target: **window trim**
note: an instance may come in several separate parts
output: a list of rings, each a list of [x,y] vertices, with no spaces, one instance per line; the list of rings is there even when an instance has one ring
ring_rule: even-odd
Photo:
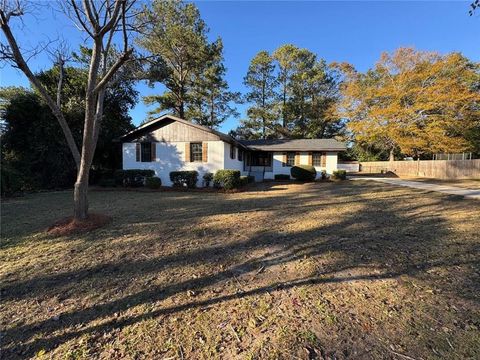
[[[152,142],[141,142],[140,145],[140,162],[152,162]],[[144,156],[144,155],[148,153],[148,156]]]
[[[286,166],[290,167],[295,166],[296,152],[288,152],[286,153],[286,157],[285,166]],[[289,156],[293,156],[292,160],[292,164],[289,163]]]
[[[203,162],[203,146],[202,142],[191,142],[190,145],[190,162]],[[198,149],[198,147],[196,151],[194,151],[194,147],[195,147],[198,146],[200,150],[199,152]],[[197,156],[197,159],[195,159],[195,156]],[[198,156],[198,155],[200,155],[199,159]]]
[[[317,151],[312,153],[312,165],[315,167],[323,167],[322,164],[322,159],[323,153]],[[317,164],[315,160],[318,160],[318,164]]]

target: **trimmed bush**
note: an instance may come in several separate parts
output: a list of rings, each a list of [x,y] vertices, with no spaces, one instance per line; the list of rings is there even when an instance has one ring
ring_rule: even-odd
[[[115,179],[111,178],[102,178],[98,181],[98,185],[102,187],[116,187],[116,183]]]
[[[227,190],[236,188],[240,186],[240,176],[241,174],[239,170],[218,170],[215,174],[213,179],[215,187],[222,187]]]
[[[145,180],[145,186],[151,189],[157,189],[161,187],[162,183],[160,178],[155,176],[151,177],[147,177]]]
[[[248,175],[247,177],[248,183],[254,183],[255,181],[255,177],[252,175]]]
[[[174,187],[180,187],[195,188],[198,180],[198,172],[196,171],[172,171],[169,175]]]
[[[290,175],[286,174],[276,174],[274,177],[275,180],[283,181],[286,180],[290,180]]]
[[[248,176],[240,176],[240,186],[246,186],[249,182]]]
[[[291,176],[297,180],[302,181],[314,181],[316,177],[316,168],[310,165],[296,165],[291,168]]]
[[[213,179],[213,173],[208,172],[204,174],[203,177],[205,187],[209,187]]]
[[[326,180],[328,177],[326,170],[321,170],[321,180]]]
[[[338,180],[346,180],[346,170],[335,170],[337,171],[333,171],[332,178]]]
[[[129,170],[116,170],[114,174],[115,183],[120,186],[129,187],[141,187],[145,185],[145,180],[147,177],[151,177],[155,175],[154,170],[134,169]]]

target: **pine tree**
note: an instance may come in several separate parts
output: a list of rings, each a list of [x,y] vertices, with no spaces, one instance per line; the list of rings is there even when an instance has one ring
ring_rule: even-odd
[[[158,108],[152,111],[152,114],[157,114],[163,111],[168,110],[181,118],[185,118],[187,107],[191,99],[193,89],[197,76],[202,73],[208,54],[207,28],[198,10],[194,4],[186,4],[180,1],[170,1],[156,0],[143,9],[139,17],[138,25],[142,28],[143,36],[138,39],[139,45],[152,54],[153,58],[150,62],[148,77],[149,81],[152,86],[157,82],[161,83],[166,87],[166,91],[161,95],[148,96],[144,98],[145,104],[158,104]]]
[[[260,134],[260,137],[265,138],[276,135],[275,130],[277,127],[277,115],[274,110],[275,102],[277,98],[276,88],[277,82],[274,72],[275,68],[272,57],[267,51],[260,51],[252,60],[249,66],[247,74],[244,79],[244,83],[249,89],[245,99],[253,104],[247,110],[248,119],[242,120],[242,126],[249,128]]]
[[[228,91],[228,85],[224,78],[226,71],[223,61],[223,45],[221,39],[216,39],[218,40],[209,46],[208,54],[204,69],[196,78],[193,89],[190,103],[187,110],[187,118],[201,125],[212,128],[216,128],[229,117],[237,117],[238,113],[232,104],[240,102],[240,94]]]

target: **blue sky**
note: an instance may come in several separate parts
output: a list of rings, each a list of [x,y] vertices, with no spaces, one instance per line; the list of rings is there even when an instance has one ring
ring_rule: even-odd
[[[434,50],[443,53],[458,51],[473,60],[480,61],[480,16],[468,17],[468,2],[459,1],[443,2],[371,1],[299,2],[271,1],[267,2],[239,1],[201,1],[196,3],[203,18],[209,27],[211,40],[219,36],[223,38],[228,82],[232,90],[246,92],[242,82],[252,56],[261,50],[272,51],[282,44],[290,43],[307,48],[326,60],[351,63],[362,72],[373,65],[383,51],[391,51],[402,46],[411,46],[421,50]],[[83,39],[77,30],[61,15],[40,6],[37,10],[37,18],[29,17],[24,21],[24,26],[15,28],[21,43],[26,48],[48,38],[54,38],[59,35],[70,42],[73,51]],[[1,86],[14,85],[29,86],[21,72],[4,65],[1,70],[0,82]],[[137,125],[146,118],[147,108],[141,101],[130,113]],[[51,61],[44,55],[30,60],[32,69],[38,70],[50,67]],[[151,89],[144,84],[139,84],[138,89],[142,96],[162,92],[162,87]],[[237,126],[239,119],[228,119],[219,130],[227,131]],[[243,116],[245,106],[238,107]]]

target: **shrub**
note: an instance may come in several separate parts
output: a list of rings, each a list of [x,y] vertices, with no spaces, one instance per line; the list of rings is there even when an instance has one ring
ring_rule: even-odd
[[[208,172],[203,175],[203,179],[204,181],[205,187],[209,187],[211,182],[212,182],[213,178],[213,173]]]
[[[196,171],[174,171],[170,172],[170,179],[172,182],[174,187],[180,187],[195,188],[198,180],[198,172]]]
[[[116,186],[116,182],[115,179],[111,178],[102,178],[98,181],[98,185],[102,187],[114,187]]]
[[[337,171],[333,171],[332,179],[342,180],[346,180],[346,170],[335,170]]]
[[[10,196],[23,191],[24,186],[24,179],[21,173],[6,163],[1,165],[0,169],[1,177],[0,175],[1,195],[4,196]]]
[[[154,170],[134,169],[129,170],[116,170],[114,174],[115,183],[118,185],[128,187],[139,187],[144,186],[145,182],[145,178],[154,176],[155,174]]]
[[[215,173],[214,178],[214,186],[217,187],[222,187],[226,189],[232,189],[237,188],[240,184],[240,174],[241,174],[239,170],[219,170]]]
[[[255,177],[250,175],[246,176],[240,176],[240,185],[243,186],[248,185],[246,184],[254,183],[255,181]]]
[[[162,183],[160,178],[155,176],[151,177],[147,177],[145,180],[145,186],[151,189],[157,189],[161,187]]]
[[[296,165],[291,168],[291,176],[297,180],[304,181],[314,181],[316,177],[316,172],[315,167],[314,167],[310,165]]]
[[[240,186],[246,186],[249,182],[248,176],[240,176]]]
[[[93,169],[93,167],[90,171],[89,178],[89,184],[96,184],[100,185],[100,181],[101,182],[106,179],[113,179],[114,181],[114,174],[115,170],[111,169],[103,169],[105,168],[97,169]]]
[[[290,180],[290,175],[286,174],[276,174],[274,177],[275,180],[279,180],[281,181],[286,180]]]
[[[326,180],[328,177],[326,170],[321,170],[321,180]]]

